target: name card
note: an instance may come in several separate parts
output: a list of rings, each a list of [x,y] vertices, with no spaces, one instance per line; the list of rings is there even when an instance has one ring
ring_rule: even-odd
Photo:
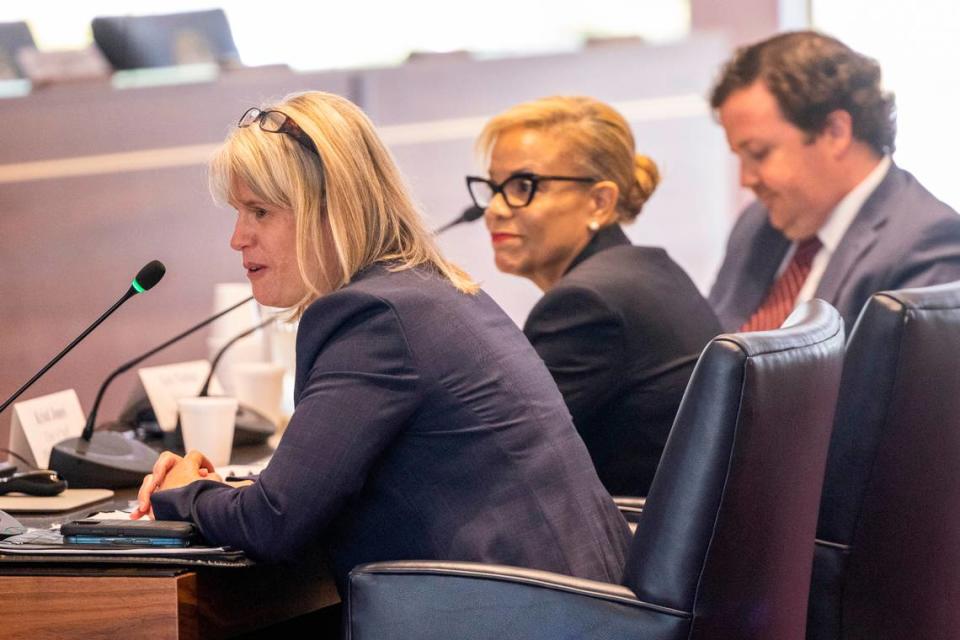
[[[10,449],[29,460],[31,464],[39,468],[47,468],[51,451],[54,445],[64,440],[81,436],[86,420],[75,390],[71,389],[14,404],[11,428]]]
[[[160,429],[168,433],[176,428],[178,410],[177,401],[181,398],[197,396],[210,372],[210,363],[204,359],[168,365],[141,368],[138,372],[141,383],[154,411]],[[209,393],[216,394],[222,390],[215,378],[211,382]]]

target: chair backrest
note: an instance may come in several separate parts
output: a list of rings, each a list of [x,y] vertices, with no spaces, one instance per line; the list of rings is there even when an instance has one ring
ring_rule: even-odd
[[[827,448],[841,372],[844,340],[843,322],[836,310],[823,301],[814,300],[797,309],[782,329],[771,331],[721,335],[709,343],[699,359],[679,409],[630,550],[624,582],[641,600],[693,613],[690,638],[749,640],[755,638],[798,639],[803,637],[815,528]]]
[[[9,79],[26,76],[17,59],[17,54],[20,49],[27,48],[31,49],[35,48],[35,43],[27,23],[21,22],[0,23],[0,79]]]
[[[960,282],[931,287],[879,293],[867,302],[853,330],[847,349],[834,430],[830,445],[817,533],[818,539],[811,592],[808,631],[809,638],[953,638],[960,635],[960,382],[960,286]]]
[[[237,61],[238,54],[226,16],[222,9],[162,15],[140,16],[103,16],[94,18],[91,25],[95,42],[115,69],[128,69],[154,67],[203,62],[223,63]]]

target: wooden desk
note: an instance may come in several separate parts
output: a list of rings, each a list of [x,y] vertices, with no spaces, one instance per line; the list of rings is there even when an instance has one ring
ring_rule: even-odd
[[[336,604],[339,600],[332,577],[326,572],[299,575],[287,568],[257,567],[238,569],[203,568],[197,569],[138,567],[83,567],[0,564],[0,634],[4,638],[102,638],[111,640],[131,638],[169,639],[218,638],[259,629]]]
[[[0,638],[40,639],[45,638],[102,638],[112,640],[132,638],[165,639],[220,638],[264,628],[339,603],[335,582],[324,564],[301,568],[260,566],[238,568],[153,566],[114,564],[84,565],[60,563],[53,559],[42,562],[18,560],[9,556],[0,561]],[[125,508],[136,495],[136,489],[119,490],[114,499],[69,513],[17,515],[25,526],[44,527],[87,516],[91,512]],[[261,458],[273,448],[267,445],[236,448],[232,457],[239,464]]]

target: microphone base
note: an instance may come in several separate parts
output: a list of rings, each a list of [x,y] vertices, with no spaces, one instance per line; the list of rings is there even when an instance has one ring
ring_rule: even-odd
[[[146,397],[142,397],[128,406],[115,423],[111,424],[109,428],[118,430],[131,429],[136,433],[137,438],[154,448],[168,449],[177,453],[183,453],[182,439],[171,438],[171,433],[161,430],[149,401]],[[238,447],[260,445],[264,443],[275,433],[277,428],[274,422],[253,408],[241,404],[238,408],[235,425],[233,446]]]
[[[264,445],[270,436],[276,432],[276,426],[270,419],[251,407],[239,405],[237,410],[232,448],[260,446]],[[157,435],[143,441],[152,448],[171,451],[179,455],[183,455],[187,452],[179,423],[175,431],[165,432],[160,431]]]
[[[240,404],[238,408],[236,418],[233,443],[234,447],[259,445],[265,443],[276,431],[276,424],[263,414],[252,407]]]
[[[94,433],[89,442],[79,438],[67,439],[54,446],[51,452],[49,466],[60,474],[72,488],[106,488],[115,489],[137,487],[141,484],[144,476],[152,472],[153,466],[159,456],[158,452],[135,440],[130,439],[117,432],[100,431]]]

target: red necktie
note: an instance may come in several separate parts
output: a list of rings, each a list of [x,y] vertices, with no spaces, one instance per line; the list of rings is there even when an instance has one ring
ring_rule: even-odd
[[[770,288],[765,299],[755,312],[742,326],[738,331],[755,331],[779,328],[795,306],[795,300],[810,272],[813,260],[823,244],[814,236],[798,243],[793,256],[787,267]]]

